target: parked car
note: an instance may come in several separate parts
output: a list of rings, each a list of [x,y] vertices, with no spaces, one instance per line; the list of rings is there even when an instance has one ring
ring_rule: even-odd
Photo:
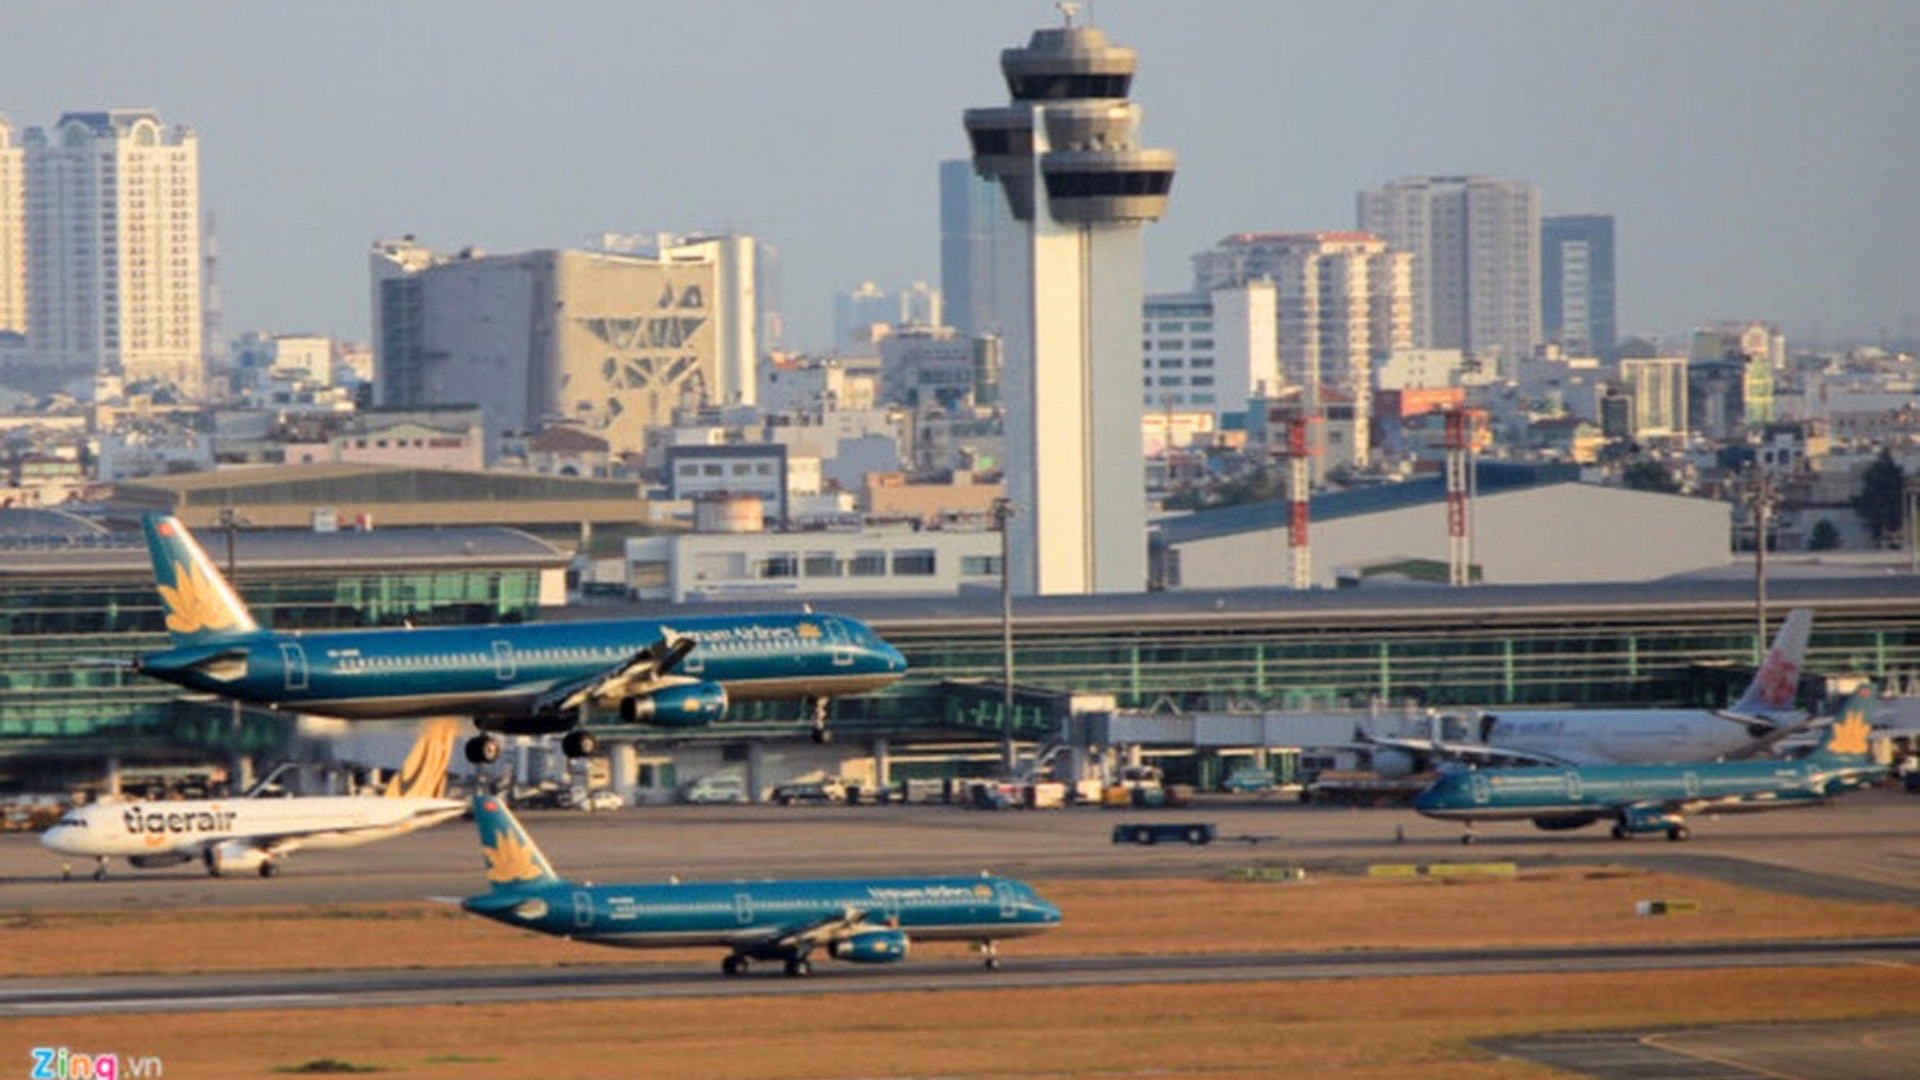
[[[750,801],[745,778],[735,773],[715,773],[700,778],[686,785],[681,792],[682,801],[695,804],[742,804]]]
[[[781,805],[810,804],[824,804],[844,801],[845,795],[844,785],[837,779],[827,778],[819,780],[792,782],[775,786],[772,795],[773,801]]]
[[[592,812],[621,809],[625,804],[625,799],[618,793],[608,789],[599,789],[591,791],[576,791],[571,801],[572,808]]]
[[[1237,793],[1264,793],[1274,790],[1276,785],[1270,770],[1251,767],[1235,768],[1221,781],[1221,791]]]

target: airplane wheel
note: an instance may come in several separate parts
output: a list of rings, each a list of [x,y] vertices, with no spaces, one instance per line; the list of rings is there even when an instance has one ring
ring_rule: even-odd
[[[735,977],[744,975],[748,970],[749,963],[746,956],[737,955],[730,955],[723,960],[722,965],[723,972],[726,976]]]
[[[1670,841],[1677,842],[1686,840],[1690,835],[1689,829],[1683,825],[1670,826],[1667,832],[1667,837]]]
[[[482,734],[469,739],[465,745],[465,756],[471,764],[490,764],[498,760],[501,750],[499,742],[490,735]]]
[[[790,977],[804,977],[810,975],[812,971],[810,962],[803,958],[794,958],[786,961],[784,968],[785,974]]]
[[[1624,825],[1617,824],[1612,827],[1612,835],[1615,840],[1624,840],[1628,839],[1630,834]]]
[[[830,744],[833,739],[831,731],[824,727],[813,728],[811,734],[811,738],[814,743],[820,745]]]
[[[1477,837],[1472,833],[1464,833],[1461,838],[1462,845],[1474,845],[1477,841]]]
[[[591,756],[597,749],[597,738],[589,732],[581,729],[575,729],[567,733],[562,742],[563,753],[569,758],[579,758]]]
[[[984,965],[985,969],[995,971],[999,970],[1001,966],[1001,960],[996,956],[988,956],[984,961]]]
[[[108,874],[105,867],[101,866],[96,869],[92,875],[93,880],[97,882],[103,882],[107,880]]]
[[[277,875],[278,869],[277,861],[273,860],[268,860],[261,863],[259,870],[259,875],[263,878],[271,878]]]

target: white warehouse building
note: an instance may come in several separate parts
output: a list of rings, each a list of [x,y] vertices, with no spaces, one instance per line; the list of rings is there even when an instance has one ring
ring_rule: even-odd
[[[1727,565],[1731,557],[1731,505],[1724,502],[1581,483],[1574,467],[1481,463],[1469,520],[1470,558],[1475,580],[1500,584],[1640,582]],[[1315,497],[1310,503],[1311,584],[1322,587],[1380,572],[1445,581],[1450,545],[1444,484],[1438,477]],[[1159,522],[1155,539],[1156,579],[1168,588],[1213,589],[1286,584],[1289,568],[1287,503],[1278,501],[1197,513]]]
[[[999,588],[1001,534],[986,530],[921,530],[898,528],[872,531],[697,533],[629,539],[625,551],[628,593],[635,600],[666,600],[674,603],[782,598],[805,600],[859,597],[916,597],[957,595],[963,587]]]

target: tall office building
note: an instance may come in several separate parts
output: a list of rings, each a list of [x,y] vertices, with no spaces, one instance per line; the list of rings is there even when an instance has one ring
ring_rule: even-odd
[[[1611,215],[1584,214],[1543,217],[1541,223],[1541,308],[1544,339],[1558,343],[1565,355],[1611,358],[1616,347],[1614,221]]]
[[[476,404],[483,409],[489,459],[499,452],[506,432],[531,432],[556,422],[576,424],[604,438],[614,452],[642,450],[646,428],[668,424],[675,408],[719,404],[723,381],[721,265],[714,259],[670,255],[655,258],[590,251],[545,250],[494,256],[470,250],[453,257],[438,256],[409,240],[377,242],[372,252],[378,403],[393,406]]]
[[[998,306],[998,240],[1002,234],[1003,203],[993,183],[975,173],[970,161],[959,159],[940,162],[941,291],[944,296],[947,319],[963,338],[999,333],[994,314]]]
[[[153,110],[121,109],[64,114],[51,131],[31,127],[23,139],[26,199],[28,352],[41,375],[57,382],[88,376],[116,376],[128,384],[159,383],[198,397],[205,377],[202,350],[201,234],[197,136],[185,126],[165,126]]]
[[[23,346],[27,323],[26,290],[26,206],[24,153],[5,117],[0,114],[0,348]]]
[[[999,320],[1005,339],[1006,490],[1017,511],[1011,522],[1009,571],[1014,589],[1024,595],[1143,592],[1148,576],[1141,389],[1143,285],[1141,226],[1163,216],[1176,165],[1173,151],[1143,148],[1136,142],[1141,109],[1126,99],[1138,59],[1134,50],[1110,44],[1101,30],[1074,24],[1074,5],[1063,5],[1065,26],[1034,31],[1026,47],[1002,50],[1001,66],[1012,101],[1008,106],[965,111],[976,171],[1000,184],[1009,210],[1008,247],[1020,253],[1021,273],[1004,279]]]
[[[1148,294],[1144,303],[1142,325],[1143,365],[1142,405],[1149,413],[1159,410],[1203,411],[1212,413],[1225,426],[1238,426],[1244,421],[1251,398],[1276,395],[1282,381],[1277,351],[1275,286],[1269,280],[1257,279],[1237,284],[1224,284],[1207,291]]]
[[[874,326],[892,327],[904,321],[904,310],[901,298],[880,288],[875,282],[867,281],[855,288],[837,293],[834,298],[834,348],[841,349],[872,343]]]
[[[1424,176],[1404,179],[1358,196],[1358,228],[1384,237],[1393,248],[1414,254],[1412,335],[1415,347],[1451,349],[1497,358],[1504,371],[1530,355],[1540,336],[1540,223],[1537,191],[1531,184],[1476,176]]]

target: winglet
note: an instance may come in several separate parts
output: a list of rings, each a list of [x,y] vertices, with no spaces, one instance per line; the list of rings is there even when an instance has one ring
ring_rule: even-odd
[[[454,744],[461,730],[461,722],[443,717],[425,724],[399,771],[387,785],[383,796],[393,798],[441,798],[445,793],[448,769],[453,757]]]
[[[1726,712],[1742,718],[1771,719],[1793,711],[1813,615],[1811,609],[1797,608],[1791,610],[1784,620],[1765,658],[1741,698]]]
[[[260,633],[258,625],[234,589],[179,519],[169,515],[150,515],[141,519],[167,626],[175,645],[200,644]]]
[[[517,891],[561,882],[537,846],[501,799],[496,795],[481,794],[473,797],[472,810],[486,864],[488,880],[494,893]]]

